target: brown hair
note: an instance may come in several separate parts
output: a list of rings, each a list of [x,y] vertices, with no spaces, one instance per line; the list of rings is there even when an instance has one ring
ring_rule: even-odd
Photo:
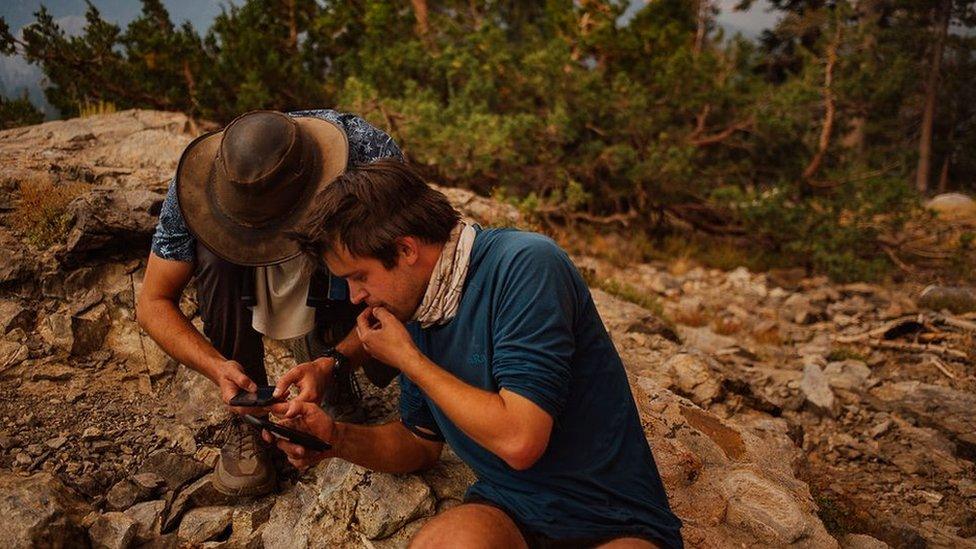
[[[414,236],[429,244],[446,242],[460,218],[459,212],[453,208],[444,194],[428,186],[416,171],[404,163],[396,160],[386,159],[354,168],[339,177],[315,197],[303,221],[286,235],[298,242],[302,251],[320,262],[327,251],[343,245],[353,256],[377,258],[388,269],[394,268],[397,260],[397,240],[406,236]]]

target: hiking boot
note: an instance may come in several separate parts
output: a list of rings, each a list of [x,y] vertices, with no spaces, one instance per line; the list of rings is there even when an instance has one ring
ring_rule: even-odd
[[[276,476],[269,446],[261,439],[260,432],[255,428],[247,424],[240,418],[236,416],[230,419],[227,431],[227,438],[221,450],[221,454],[213,473],[212,482],[215,489],[223,494],[235,496],[256,496],[270,493],[276,486]]]

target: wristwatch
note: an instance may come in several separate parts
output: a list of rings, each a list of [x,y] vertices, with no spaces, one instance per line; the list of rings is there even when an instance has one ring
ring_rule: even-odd
[[[330,347],[323,352],[321,356],[331,358],[335,361],[333,369],[333,376],[335,377],[345,373],[345,371],[349,366],[349,358],[334,347]]]

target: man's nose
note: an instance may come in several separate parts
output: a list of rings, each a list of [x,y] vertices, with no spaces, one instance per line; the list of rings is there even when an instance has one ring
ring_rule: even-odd
[[[352,304],[358,304],[364,301],[368,294],[364,289],[351,287],[350,299]]]

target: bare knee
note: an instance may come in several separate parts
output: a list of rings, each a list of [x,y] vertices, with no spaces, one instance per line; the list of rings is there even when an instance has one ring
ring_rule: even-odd
[[[425,524],[410,542],[410,549],[435,549],[447,547],[460,547],[474,549],[502,547],[524,548],[526,545],[514,522],[501,510],[487,505],[477,504],[463,504],[437,515]]]

